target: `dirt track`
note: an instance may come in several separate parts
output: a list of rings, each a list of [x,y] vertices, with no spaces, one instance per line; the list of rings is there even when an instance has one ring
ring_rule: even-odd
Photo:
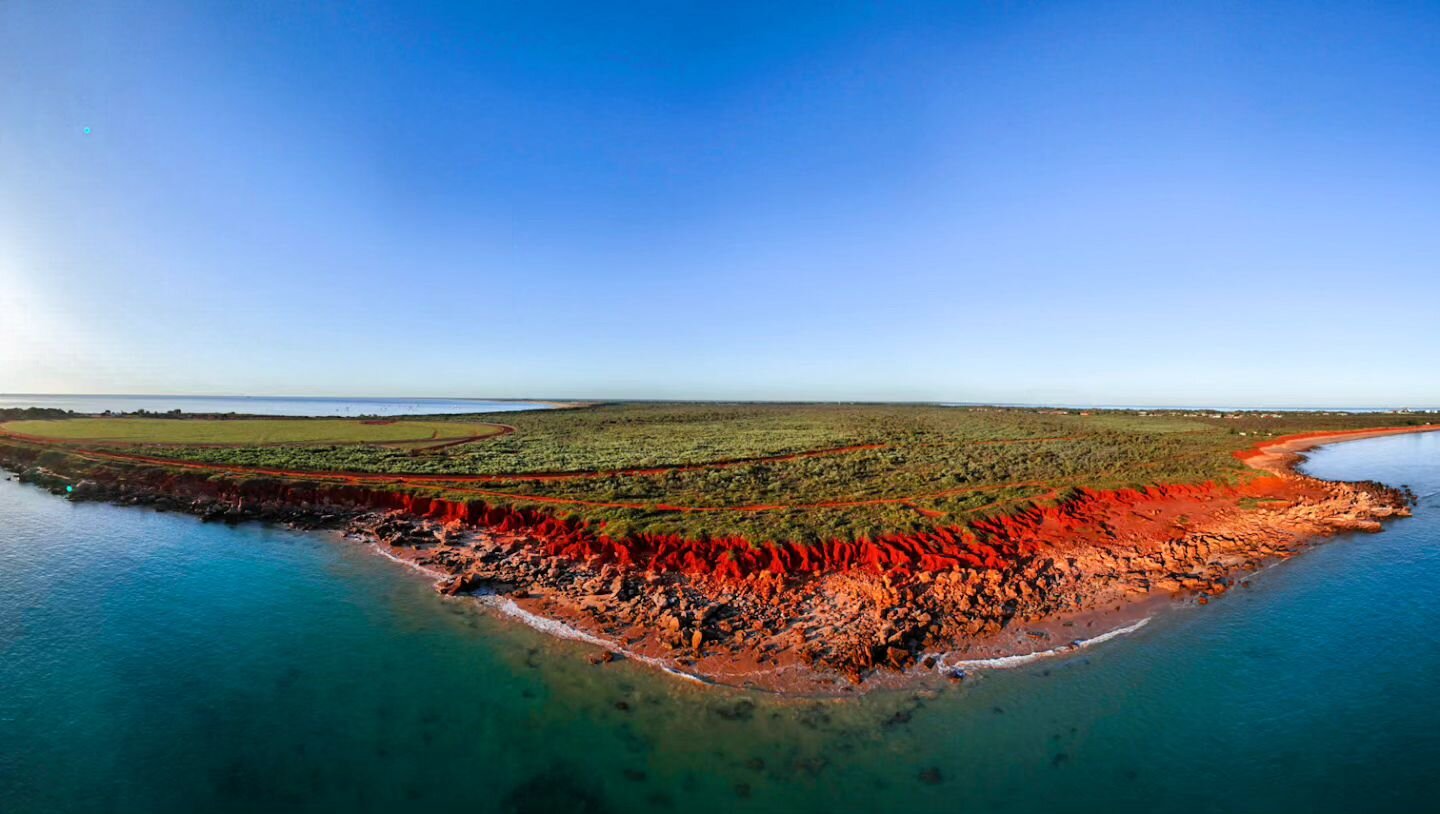
[[[552,482],[632,476],[650,476],[681,472],[728,468],[760,463],[772,463],[886,448],[884,444],[862,444],[776,455],[719,461],[701,464],[588,471],[511,474],[475,474],[471,475],[322,472],[206,463],[112,451],[90,449],[71,443],[7,432],[0,427],[0,435],[33,444],[61,448],[68,453],[92,461],[140,464],[227,474],[239,474],[360,486],[441,486],[456,494],[545,504],[671,512],[757,512],[820,509],[838,509],[880,505],[898,505],[988,491],[1043,486],[1039,481],[961,487],[908,496],[851,500],[840,500],[798,504],[759,504],[735,506],[688,506],[654,502],[595,501],[576,498],[521,494],[508,491],[461,486],[480,483]],[[917,511],[934,517],[932,512],[911,506]]]
[[[885,444],[862,444],[701,464],[586,471],[512,474],[393,474],[346,472],[321,472],[205,463],[117,452],[88,449],[68,443],[7,432],[0,427],[0,436],[43,446],[53,446],[88,460],[151,465],[227,474],[244,474],[304,481],[334,483],[357,486],[399,486],[442,487],[453,494],[552,505],[685,513],[737,512],[749,513],[797,510],[840,509],[882,505],[904,505],[926,516],[937,517],[938,513],[912,505],[919,502],[1006,489],[1046,487],[1046,482],[1032,481],[960,487],[906,496],[789,504],[757,504],[734,506],[708,506],[678,505],[661,502],[596,501],[577,498],[526,494],[464,485],[485,483],[550,482],[632,476],[652,476],[677,472],[698,471],[836,455],[885,448]],[[1354,439],[1420,431],[1436,428],[1405,427],[1352,431],[1319,432],[1262,441],[1235,455],[1255,469],[1271,472],[1287,468],[1301,450],[1343,438]],[[1012,439],[1016,441],[1042,441],[1055,439]]]

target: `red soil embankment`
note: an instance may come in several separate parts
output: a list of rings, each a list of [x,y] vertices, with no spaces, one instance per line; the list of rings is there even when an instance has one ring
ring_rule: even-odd
[[[812,544],[789,542],[759,544],[740,537],[717,537],[698,540],[672,535],[637,534],[616,540],[586,522],[565,523],[538,511],[508,512],[484,506],[438,500],[407,506],[406,510],[435,519],[475,524],[505,534],[520,534],[534,539],[547,553],[577,560],[659,572],[676,571],[692,575],[715,575],[736,579],[762,572],[784,575],[856,570],[900,576],[962,568],[1002,568],[1044,549],[1058,551],[1099,542],[1179,536],[1185,528],[1232,507],[1242,498],[1287,503],[1301,498],[1311,488],[1288,468],[1296,451],[1332,441],[1420,431],[1428,428],[1391,428],[1372,430],[1310,433],[1264,441],[1236,456],[1268,474],[1234,487],[1212,483],[1154,486],[1140,490],[1082,491],[1056,506],[1037,506],[960,526],[939,526],[919,532],[890,534],[853,541],[832,540]],[[867,501],[817,503],[805,508],[864,505]],[[913,498],[883,500],[904,502]]]
[[[274,502],[335,502],[364,507],[399,510],[418,517],[478,527],[502,535],[526,537],[549,555],[624,568],[740,579],[763,572],[779,575],[814,574],[852,570],[901,576],[963,568],[1001,568],[1043,549],[1057,550],[1105,539],[1138,539],[1213,514],[1220,498],[1226,507],[1243,497],[1286,502],[1296,497],[1298,488],[1289,469],[1298,450],[1330,441],[1420,431],[1432,428],[1393,428],[1344,432],[1310,433],[1263,441],[1236,456],[1268,474],[1235,487],[1211,483],[1155,486],[1140,490],[1081,491],[1056,506],[1037,506],[964,525],[942,525],[916,532],[888,534],[854,541],[832,540],[813,543],[751,541],[741,537],[685,538],[677,535],[635,534],[616,539],[605,534],[603,524],[561,519],[543,511],[492,505],[494,499],[573,505],[679,511],[753,511],[832,508],[897,503],[1003,487],[966,487],[920,496],[782,506],[693,507],[632,503],[593,502],[474,489],[450,489],[484,499],[465,501],[418,496],[394,490],[396,486],[448,484],[515,476],[401,476],[354,473],[313,473],[250,467],[235,467],[91,450],[70,450],[71,454],[105,462],[137,463],[214,473],[240,473],[273,477],[290,483],[234,484],[227,497]],[[778,456],[769,461],[876,448],[880,445],[862,445]],[[672,472],[676,469],[617,470],[609,474]],[[207,491],[227,492],[215,480],[201,479]],[[559,473],[547,477],[600,477],[600,473]]]

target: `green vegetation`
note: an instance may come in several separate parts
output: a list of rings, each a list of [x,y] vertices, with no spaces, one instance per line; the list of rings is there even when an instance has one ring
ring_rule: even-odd
[[[642,531],[703,535],[740,534],[754,541],[850,538],[955,523],[1031,501],[1057,501],[1076,488],[1113,488],[1165,483],[1238,480],[1249,471],[1232,454],[1268,437],[1302,432],[1427,423],[1427,417],[1395,414],[1096,412],[903,405],[615,404],[583,408],[369,424],[345,420],[227,420],[85,419],[7,424],[10,431],[86,440],[89,448],[135,451],[129,444],[143,442],[145,453],[192,461],[293,470],[503,476],[483,483],[426,485],[437,494],[524,506],[606,522],[609,532]],[[463,437],[495,428],[484,421],[506,422],[517,432],[467,444],[425,450],[393,441]],[[587,477],[537,479],[536,473],[591,472]],[[612,470],[693,466],[645,474]],[[782,460],[762,460],[797,453],[813,454]]]
[[[129,418],[75,418],[66,420],[24,420],[5,423],[3,429],[12,433],[104,446],[110,444],[175,445],[239,445],[382,444],[409,442],[434,443],[445,440],[491,436],[504,431],[504,427],[492,424],[469,422],[411,420],[397,421],[369,421],[349,419],[250,418],[240,419]]]

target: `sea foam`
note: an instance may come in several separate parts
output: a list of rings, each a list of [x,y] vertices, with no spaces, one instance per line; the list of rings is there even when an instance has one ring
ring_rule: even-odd
[[[958,668],[981,669],[1002,669],[1015,667],[1046,658],[1075,652],[1139,630],[1149,623],[1153,617],[1145,617],[1132,624],[1111,630],[1088,639],[1078,640],[1062,646],[1042,651],[983,659],[962,660],[947,664],[943,657],[936,659],[936,670],[942,672]]]

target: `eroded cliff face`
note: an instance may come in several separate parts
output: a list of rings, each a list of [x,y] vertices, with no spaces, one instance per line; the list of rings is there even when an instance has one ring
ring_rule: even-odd
[[[605,640],[618,652],[654,658],[702,676],[778,689],[812,688],[839,675],[856,683],[874,675],[928,666],[935,654],[962,655],[980,652],[1000,632],[1159,595],[1187,594],[1203,600],[1229,589],[1235,576],[1296,552],[1314,538],[1344,530],[1378,531],[1380,520],[1409,513],[1406,494],[1377,484],[1326,483],[1276,467],[1238,487],[1204,484],[1073,494],[1065,501],[970,523],[853,542],[757,545],[740,538],[693,540],[661,535],[634,535],[612,540],[602,529],[537,510],[490,506],[480,501],[454,501],[383,489],[278,479],[240,479],[153,467],[96,465],[22,446],[0,445],[0,462],[73,498],[158,506],[225,521],[262,520],[341,528],[437,575],[437,589],[449,594],[480,592],[511,598],[518,606]]]

